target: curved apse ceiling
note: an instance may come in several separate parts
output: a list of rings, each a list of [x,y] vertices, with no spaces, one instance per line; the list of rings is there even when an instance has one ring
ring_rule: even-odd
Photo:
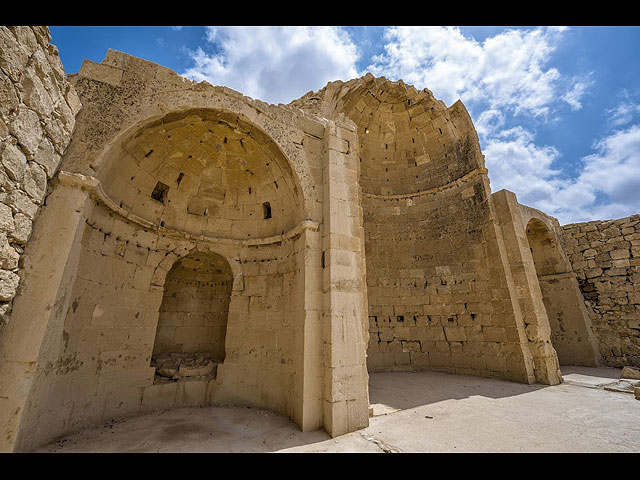
[[[225,112],[210,110],[192,110],[170,114],[145,126],[110,154],[108,170],[100,176],[106,193],[123,208],[144,219],[161,226],[191,233],[242,239],[267,237],[283,233],[294,227],[300,220],[301,202],[293,173],[286,158],[269,137],[257,128],[233,115]]]

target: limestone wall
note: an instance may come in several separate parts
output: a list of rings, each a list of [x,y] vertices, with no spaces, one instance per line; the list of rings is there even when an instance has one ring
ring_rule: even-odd
[[[81,224],[75,255],[79,259],[66,300],[60,304],[60,315],[49,323],[45,340],[39,354],[39,364],[21,425],[22,436],[18,440],[21,449],[30,449],[63,433],[96,423],[125,415],[175,407],[216,403],[261,406],[292,417],[295,405],[300,371],[295,354],[302,349],[302,338],[299,330],[302,298],[299,283],[300,268],[297,259],[300,242],[293,241],[258,249],[235,249],[242,278],[231,297],[225,343],[225,364],[218,365],[217,378],[201,377],[160,384],[155,383],[151,357],[161,329],[163,299],[173,293],[173,282],[154,278],[154,272],[165,258],[192,258],[196,249],[206,249],[198,256],[203,257],[210,248],[230,255],[228,247],[198,244],[184,240],[173,240],[147,231],[140,226],[125,221],[104,207],[88,203],[85,208],[86,220]],[[187,309],[191,303],[187,297],[180,307]],[[183,322],[190,322],[186,314],[179,319]],[[54,194],[61,198],[64,188]]]
[[[476,133],[465,107],[459,101],[448,108],[426,89],[419,91],[401,81],[393,82],[369,75],[347,82],[332,82],[319,92],[311,92],[291,103],[314,113],[331,117],[345,115],[356,123],[361,168],[358,181],[362,189],[369,321],[368,366],[370,371],[435,369],[445,371],[499,377],[528,382],[534,381],[533,363],[526,345],[524,324],[515,296],[517,290],[511,281],[501,233],[498,229],[488,180]],[[540,376],[540,381],[552,382],[558,368],[553,368],[553,376]]]
[[[626,365],[640,366],[640,214],[615,220],[597,221],[565,225],[563,228],[565,236],[565,250],[568,255],[575,273],[592,321],[592,327],[599,344],[600,353],[605,364],[610,366],[619,367]]]
[[[368,425],[368,392],[365,359],[366,333],[362,214],[358,176],[358,159],[353,122],[316,118],[295,108],[269,105],[224,88],[186,80],[166,68],[111,50],[101,65],[86,61],[72,81],[83,102],[74,134],[25,252],[25,280],[14,305],[12,321],[0,336],[0,397],[1,451],[28,450],[57,436],[109,418],[186,405],[230,404],[267,408],[291,417],[304,430],[323,428],[335,436]],[[215,376],[169,381],[154,378],[153,349],[159,337],[163,348],[201,347],[193,332],[222,334],[221,316],[227,315],[223,362],[218,364]],[[183,259],[199,259],[218,254],[228,266],[220,290],[231,287],[227,313],[214,294],[205,306],[187,277],[173,278]],[[206,310],[214,322],[190,325],[189,313]],[[171,317],[170,335],[163,322]]]
[[[0,318],[5,320],[11,308],[11,301],[16,294],[20,282],[23,250],[32,233],[32,223],[44,201],[48,183],[57,171],[60,160],[68,145],[75,125],[75,116],[81,107],[78,97],[67,79],[56,47],[49,43],[51,38],[47,27],[0,26],[0,161],[1,165],[0,172]]]
[[[439,193],[428,194],[409,200],[368,200],[365,204],[366,239],[370,333],[368,356],[369,367],[374,371],[392,369],[432,369],[489,375],[506,369],[498,341],[506,341],[504,331],[491,320],[492,309],[486,291],[490,286],[483,271],[486,267],[486,253],[482,247],[482,227],[489,215],[488,201],[481,182],[476,179],[462,186]]]

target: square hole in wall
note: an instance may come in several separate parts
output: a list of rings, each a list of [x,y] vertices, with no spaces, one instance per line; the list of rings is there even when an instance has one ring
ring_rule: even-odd
[[[265,202],[262,204],[263,208],[264,219],[268,219],[272,218],[272,216],[271,207],[269,202]]]
[[[151,194],[151,198],[155,200],[164,204],[169,190],[169,186],[161,182],[157,182],[156,186]]]

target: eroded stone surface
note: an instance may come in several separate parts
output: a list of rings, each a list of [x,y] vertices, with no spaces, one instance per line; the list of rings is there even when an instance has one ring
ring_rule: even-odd
[[[9,320],[0,331],[0,451],[28,451],[54,438],[99,422],[171,408],[225,404],[266,408],[291,418],[304,431],[323,428],[333,437],[367,427],[370,418],[368,371],[435,370],[549,385],[563,382],[558,360],[578,365],[597,365],[602,354],[606,364],[634,365],[637,347],[638,218],[561,227],[556,219],[518,203],[512,191],[492,192],[476,132],[462,101],[448,107],[427,90],[369,75],[346,82],[334,82],[287,105],[270,105],[224,87],[190,81],[159,65],[110,49],[101,64],[85,61],[79,73],[67,78],[45,27],[0,27],[0,314]]]
[[[43,201],[47,187],[47,176],[40,165],[46,165],[50,179],[55,172],[61,155],[66,149],[75,126],[75,115],[82,106],[66,77],[56,48],[49,44],[50,36],[47,28],[20,26],[0,26],[0,124],[5,127],[0,129],[0,230],[7,233],[8,243],[2,240],[0,250],[0,312],[0,322],[6,321],[12,300],[16,293],[19,282],[16,277],[21,274],[18,261],[22,252],[20,246],[26,243],[31,232],[31,222]]]
[[[631,379],[640,380],[640,368],[628,367],[624,367],[622,370],[621,374],[621,378],[626,379]]]
[[[217,364],[212,360],[212,353],[161,353],[152,358],[151,362],[151,366],[156,368],[156,377],[153,383],[162,383],[167,379],[177,381],[183,378],[190,377],[200,377],[215,378],[217,368]]]
[[[631,366],[640,367],[640,214],[620,219],[607,221],[597,221],[563,226],[566,237],[565,247],[571,261],[592,320],[594,333],[598,338],[600,353],[605,364],[617,367]]]

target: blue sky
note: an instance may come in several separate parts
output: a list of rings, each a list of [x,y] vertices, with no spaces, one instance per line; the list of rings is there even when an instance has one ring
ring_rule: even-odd
[[[255,98],[274,103],[286,103],[333,80],[348,80],[368,72],[429,89],[448,106],[460,98],[472,116],[486,160],[493,191],[505,188],[515,192],[520,202],[540,209],[566,223],[622,217],[640,212],[640,27],[354,27],[55,27],[50,27],[53,43],[58,46],[66,72],[78,72],[84,58],[100,63],[110,47],[160,64],[190,78],[227,86]]]

